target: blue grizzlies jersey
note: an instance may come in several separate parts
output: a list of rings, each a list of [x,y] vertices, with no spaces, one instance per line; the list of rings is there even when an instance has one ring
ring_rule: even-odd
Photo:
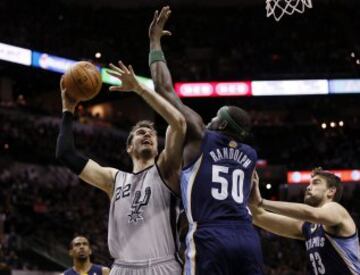
[[[85,274],[89,275],[102,275],[102,266],[93,264],[91,267],[91,269]],[[74,270],[73,268],[68,268],[64,273],[64,275],[80,275],[80,274]],[[81,273],[81,275],[85,275],[84,274],[84,273]]]
[[[181,177],[181,188],[184,207],[189,221],[189,228],[186,240],[184,275],[232,275],[236,274],[247,275],[261,275],[263,263],[260,240],[258,235],[251,222],[251,217],[247,207],[248,198],[250,194],[252,174],[257,160],[256,151],[250,146],[243,144],[220,132],[206,131],[203,138],[200,156],[192,163],[183,169]]]
[[[182,197],[185,209],[190,223],[196,222],[200,223],[217,220],[244,220],[251,221],[251,217],[248,210],[247,205],[251,187],[251,178],[257,159],[257,153],[250,145],[243,144],[228,136],[219,132],[207,130],[204,136],[201,149],[201,155],[192,163],[182,171],[181,180]]]
[[[326,274],[327,275],[356,275],[360,274],[360,251],[358,234],[356,232],[353,236],[347,237],[336,237],[326,232],[322,225],[313,224],[306,222],[303,226],[303,232],[306,242],[305,242],[307,254],[308,268],[309,274],[318,275]]]

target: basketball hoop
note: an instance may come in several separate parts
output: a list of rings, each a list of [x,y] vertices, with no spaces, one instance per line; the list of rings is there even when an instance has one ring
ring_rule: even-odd
[[[307,7],[308,8],[312,8],[312,0],[266,0],[266,7],[267,17],[273,16],[277,22],[278,21],[286,14],[291,15],[295,12],[303,14]]]

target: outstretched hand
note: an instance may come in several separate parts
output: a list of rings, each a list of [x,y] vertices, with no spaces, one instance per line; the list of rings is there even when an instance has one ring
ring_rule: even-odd
[[[171,13],[170,6],[166,6],[161,9],[160,14],[159,14],[158,10],[155,11],[152,22],[151,23],[149,29],[149,36],[150,40],[155,40],[160,41],[161,37],[164,36],[168,36],[172,35],[170,31],[166,30],[164,30],[164,27]]]
[[[127,68],[120,60],[118,63],[119,67],[116,66],[112,64],[110,64],[111,71],[107,71],[107,73],[117,78],[121,81],[121,85],[119,86],[112,86],[108,89],[111,91],[133,91],[137,93],[141,93],[143,89],[141,85],[136,78],[135,74],[131,65],[130,64]]]
[[[259,177],[256,170],[254,170],[252,176],[252,187],[249,199],[249,204],[254,207],[258,207],[261,204],[262,198],[259,187]]]

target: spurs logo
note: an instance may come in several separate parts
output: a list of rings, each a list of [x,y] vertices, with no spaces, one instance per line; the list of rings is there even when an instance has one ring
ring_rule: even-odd
[[[129,217],[128,223],[136,223],[140,220],[143,220],[142,211],[143,213],[142,207],[146,206],[148,204],[151,194],[151,188],[146,186],[145,193],[142,199],[141,200],[142,192],[140,191],[136,191],[134,197],[131,208],[132,209],[130,214],[128,215]]]

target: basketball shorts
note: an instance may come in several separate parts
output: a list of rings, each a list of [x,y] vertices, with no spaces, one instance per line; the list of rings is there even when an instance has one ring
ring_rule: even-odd
[[[211,223],[201,224],[194,223],[189,225],[189,231],[186,240],[186,244],[187,248],[185,254],[185,275],[260,275],[264,274],[263,269],[263,260],[260,239],[258,233],[249,221],[216,221]]]

